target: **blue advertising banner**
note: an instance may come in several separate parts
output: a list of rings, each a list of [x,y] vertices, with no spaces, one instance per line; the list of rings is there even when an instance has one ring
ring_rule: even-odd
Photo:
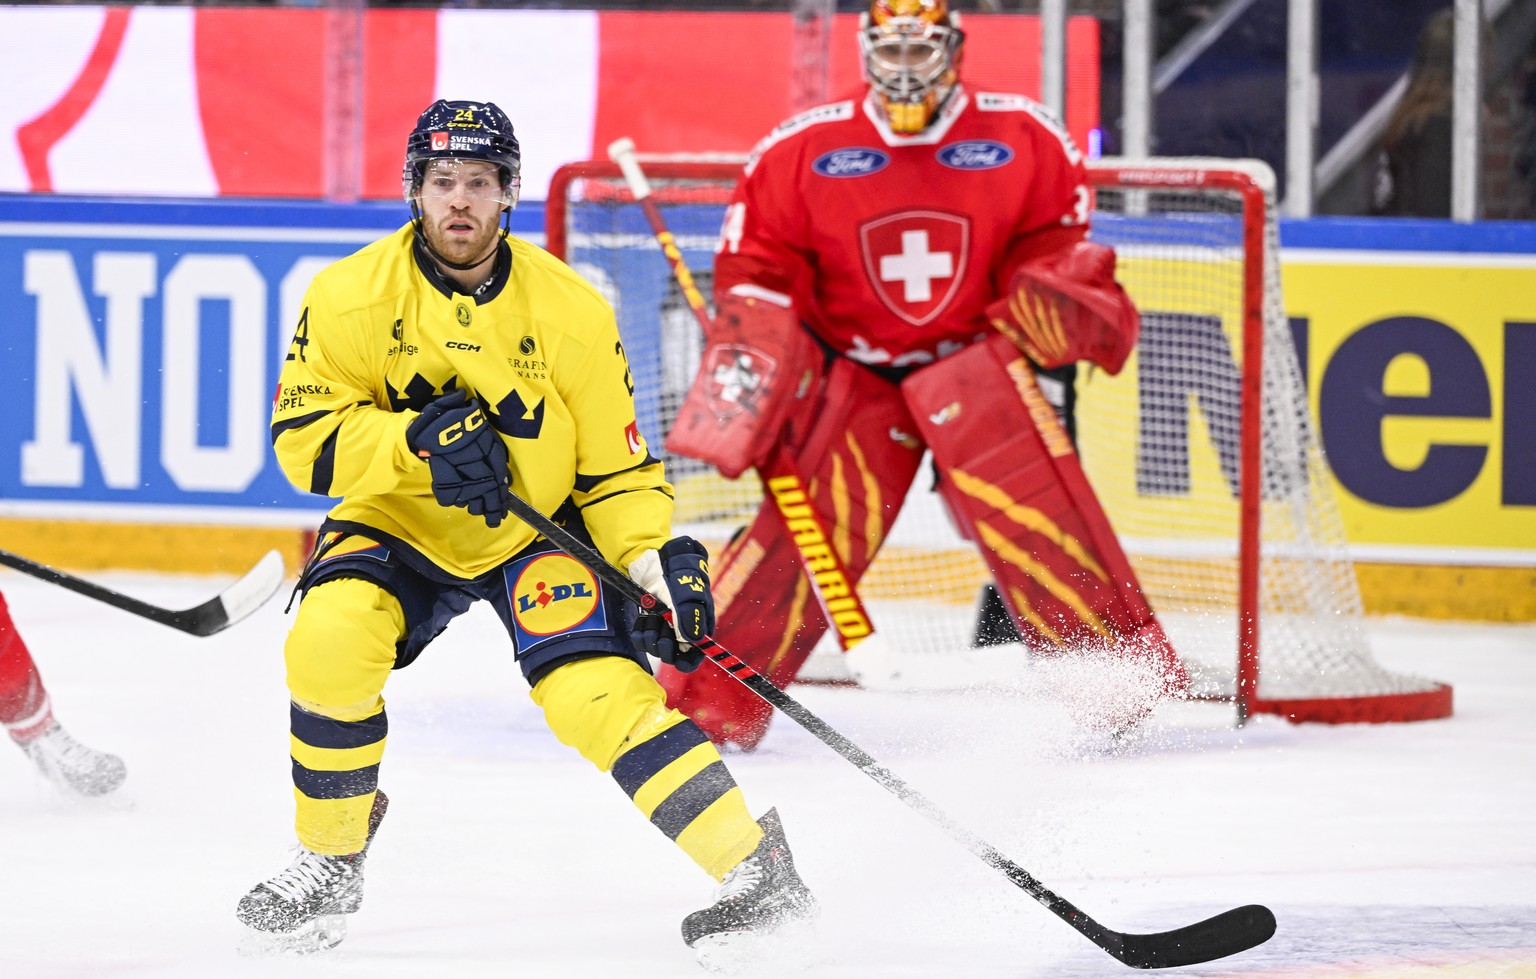
[[[270,448],[268,418],[279,369],[309,281],[320,268],[402,225],[410,216],[403,204],[332,205],[295,202],[155,202],[26,197],[0,200],[0,302],[7,313],[0,329],[0,408],[8,422],[0,431],[0,515],[308,526],[331,502],[295,490],[278,469]],[[543,212],[536,207],[513,212],[514,233],[541,241]]]
[[[191,201],[0,195],[0,388],[0,517],[310,528],[330,501],[296,491],[278,470],[270,449],[268,418],[278,371],[309,280],[324,265],[399,227],[410,216],[402,203],[329,204],[309,201]],[[1530,566],[1536,550],[1536,443],[1528,436],[1536,421],[1536,225],[1513,223],[1323,219],[1282,224],[1284,293],[1319,431],[1332,462],[1350,544],[1365,559]],[[642,283],[610,281],[578,251],[571,260],[600,287],[625,297],[618,314],[636,377],[675,374],[693,328],[655,258]],[[688,263],[702,274],[709,267],[714,218],[682,233]],[[542,244],[543,208],[535,202],[512,212],[513,232]],[[646,227],[578,227],[588,238],[652,244]],[[636,391],[641,427],[657,439],[662,422],[654,388]]]

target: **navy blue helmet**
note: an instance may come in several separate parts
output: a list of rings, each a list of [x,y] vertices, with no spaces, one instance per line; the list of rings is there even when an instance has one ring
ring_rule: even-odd
[[[482,160],[497,165],[509,206],[516,206],[520,190],[520,148],[509,117],[493,103],[437,100],[421,114],[407,139],[406,155],[402,178],[404,199],[412,200],[420,187],[425,165],[429,160],[450,158]]]

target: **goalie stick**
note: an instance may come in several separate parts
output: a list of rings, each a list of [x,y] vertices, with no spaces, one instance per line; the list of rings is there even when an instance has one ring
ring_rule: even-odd
[[[130,613],[196,636],[210,636],[245,618],[267,601],[281,585],[285,576],[284,562],[278,550],[271,550],[240,578],[211,599],[189,609],[173,610],[151,604],[7,551],[0,550],[0,564],[29,575],[64,587]]]
[[[1185,927],[1154,933],[1126,933],[1108,928],[1050,889],[1029,873],[955,820],[803,705],[708,636],[698,645],[712,662],[789,717],[912,808],[926,816],[974,854],[1118,961],[1135,969],[1159,969],[1190,965],[1227,957],[1266,942],[1276,931],[1276,918],[1268,908],[1257,904],[1235,908]],[[599,554],[516,494],[511,494],[510,510],[615,590],[645,611],[658,611],[658,600]],[[663,604],[659,610],[670,620],[670,613]]]
[[[774,501],[782,518],[787,522],[786,498],[805,505],[795,507],[797,518],[808,527],[809,532],[795,533],[786,525],[825,619],[844,652],[875,636],[874,622],[863,605],[854,582],[809,502],[808,490],[795,465],[784,449],[775,449],[758,469],[765,484],[765,495]],[[705,301],[651,193],[651,186],[639,162],[633,140],[626,136],[609,144],[608,157],[617,164],[634,198],[640,204],[656,240],[670,264],[675,279],[696,320],[707,335],[712,326]],[[805,549],[812,546],[817,547],[814,557]]]

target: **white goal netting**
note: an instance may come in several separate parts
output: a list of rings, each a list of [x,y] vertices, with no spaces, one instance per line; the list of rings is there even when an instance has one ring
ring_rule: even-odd
[[[1450,690],[1434,681],[1390,672],[1379,666],[1366,643],[1360,597],[1281,296],[1271,174],[1263,165],[1224,160],[1099,161],[1089,171],[1095,194],[1093,237],[1118,250],[1120,278],[1143,315],[1138,350],[1118,377],[1088,370],[1079,377],[1078,446],[1083,462],[1148,596],[1204,697],[1238,697],[1245,709],[1273,711],[1304,720],[1394,720],[1448,713]],[[639,207],[610,163],[565,167],[550,190],[550,245],[613,301],[634,375],[640,424],[658,450],[700,359],[700,334]],[[979,604],[988,576],[973,546],[957,534],[924,469],[880,557],[858,587],[879,637],[859,651],[864,676],[963,686],[1027,667],[1028,654],[1016,645],[977,646]],[[644,164],[667,224],[705,296],[723,209],[739,171],[739,162],[646,160]],[[665,458],[677,492],[679,526],[716,550],[755,513],[762,496],[753,475],[731,482],[691,458]],[[829,637],[807,667],[811,676],[848,677],[842,655]]]

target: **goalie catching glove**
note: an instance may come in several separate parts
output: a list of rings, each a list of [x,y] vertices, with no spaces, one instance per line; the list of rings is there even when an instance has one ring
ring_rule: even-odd
[[[1065,250],[1025,262],[1014,273],[1004,296],[986,308],[987,320],[1024,352],[1037,367],[1053,368],[1086,359],[1114,375],[1121,370],[1138,337],[1141,317],[1115,277],[1116,256],[1114,250],[1089,241],[1078,241]]]
[[[497,528],[508,513],[511,495],[509,457],[506,445],[492,426],[478,400],[470,399],[463,390],[454,390],[430,403],[407,428],[406,439],[411,449],[428,462],[435,499],[443,507],[465,507],[471,515],[483,516],[489,528]]]
[[[632,638],[640,650],[683,672],[692,672],[703,661],[703,651],[696,645],[715,630],[715,614],[708,573],[708,552],[702,544],[687,536],[674,538],[658,550],[648,550],[628,567],[629,577],[673,612],[671,627],[660,613],[641,611],[632,630]]]

